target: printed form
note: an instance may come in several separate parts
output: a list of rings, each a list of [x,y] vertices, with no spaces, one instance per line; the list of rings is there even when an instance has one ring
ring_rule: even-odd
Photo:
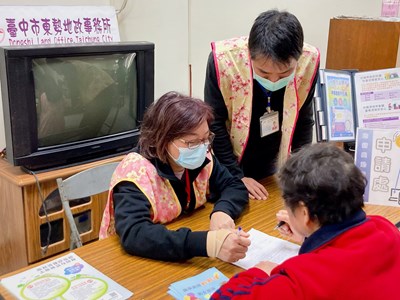
[[[279,264],[291,257],[298,255],[299,250],[300,246],[291,242],[278,238],[269,235],[253,228],[248,231],[250,235],[251,244],[246,255],[246,257],[232,264],[239,266],[244,269],[248,269],[252,267],[258,263],[262,261],[269,261],[274,262]]]

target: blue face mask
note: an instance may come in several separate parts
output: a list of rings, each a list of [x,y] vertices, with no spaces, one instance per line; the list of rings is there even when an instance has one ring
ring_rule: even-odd
[[[258,75],[253,71],[253,78],[264,88],[269,91],[273,92],[278,90],[286,86],[287,86],[288,82],[294,78],[294,72],[288,76],[281,79],[275,82],[273,82]]]
[[[193,149],[178,147],[173,143],[175,147],[179,150],[179,155],[177,159],[176,159],[170,155],[177,164],[187,169],[191,169],[192,170],[197,168],[201,166],[205,160],[208,148],[208,145],[204,144],[200,144],[197,148]]]

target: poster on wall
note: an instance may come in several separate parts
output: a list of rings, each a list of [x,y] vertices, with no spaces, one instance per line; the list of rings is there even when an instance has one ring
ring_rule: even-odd
[[[120,41],[118,25],[115,8],[108,6],[1,6],[0,13],[0,46],[22,46],[56,44],[104,43]]]
[[[400,128],[396,129],[358,128],[357,133],[355,160],[356,164],[367,178],[368,182],[364,196],[365,203],[400,207]]]

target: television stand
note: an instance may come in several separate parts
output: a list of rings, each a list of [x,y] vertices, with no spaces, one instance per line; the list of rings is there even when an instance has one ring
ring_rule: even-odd
[[[124,155],[119,156],[88,163],[60,169],[38,173],[34,176],[24,172],[18,167],[13,166],[4,159],[0,159],[0,219],[2,223],[0,234],[0,275],[10,272],[53,255],[60,253],[69,249],[69,239],[70,233],[68,223],[62,208],[57,187],[56,178],[60,177],[65,178],[84,170],[99,165],[122,160]],[[106,203],[107,194],[106,192],[91,198],[80,201],[73,208],[73,214],[81,224],[84,231],[81,236],[84,243],[98,239],[98,234],[103,211]],[[46,218],[43,212],[42,202],[37,184],[39,184],[43,197],[48,205],[48,220],[52,226],[52,233],[46,254],[42,253],[47,243],[47,234],[48,226]]]

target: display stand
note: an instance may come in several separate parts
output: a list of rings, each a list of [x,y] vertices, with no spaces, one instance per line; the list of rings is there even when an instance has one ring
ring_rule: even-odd
[[[31,175],[24,172],[18,167],[13,166],[4,159],[0,159],[0,218],[2,222],[0,233],[0,274],[4,274],[58,253],[68,250],[70,245],[69,226],[60,202],[56,181],[58,177],[66,178],[78,172],[98,165],[121,160],[125,156],[119,156],[98,161],[66,168]],[[78,221],[82,221],[81,228],[83,232],[81,236],[83,243],[98,239],[99,228],[106,201],[107,193],[103,193],[77,203],[72,209],[74,215]],[[52,225],[50,243],[47,247],[48,227],[48,221]],[[48,213],[47,218],[44,212],[40,192],[46,202]],[[43,252],[47,248],[46,254]]]
[[[368,18],[346,17],[337,17],[330,20],[326,64],[326,69],[341,70],[350,70],[365,71],[399,67],[400,63],[399,55],[400,51],[399,43],[400,29],[400,19],[390,18]],[[354,142],[345,143],[337,142],[337,145],[354,155],[355,148]]]

